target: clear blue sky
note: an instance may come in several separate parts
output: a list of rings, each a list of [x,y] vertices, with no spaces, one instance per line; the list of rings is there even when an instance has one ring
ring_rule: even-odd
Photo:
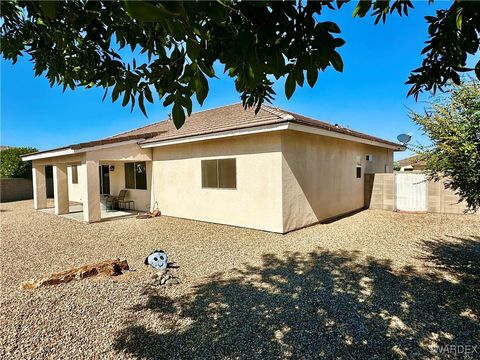
[[[326,11],[321,17],[321,21],[332,20],[338,23],[346,43],[340,50],[345,65],[343,74],[330,69],[320,74],[316,86],[312,89],[307,85],[298,89],[290,100],[285,99],[282,79],[275,84],[277,95],[274,105],[318,119],[345,126],[393,141],[399,133],[410,132],[414,134],[414,141],[427,142],[407,116],[409,108],[421,110],[425,104],[406,97],[408,86],[404,84],[411,70],[421,65],[420,52],[427,37],[427,26],[423,17],[433,13],[435,9],[449,6],[451,2],[437,2],[431,7],[425,2],[415,2],[415,8],[408,17],[391,16],[385,25],[374,26],[372,18],[352,18],[352,3],[338,11]],[[31,63],[25,58],[14,64],[1,59],[1,144],[13,146],[32,146],[42,150],[100,138],[165,119],[171,110],[162,106],[160,101],[146,107],[150,118],[145,118],[140,111],[122,107],[120,102],[112,104],[108,99],[102,103],[103,90],[98,89],[67,91],[63,93],[60,87],[51,88],[44,77],[34,77]],[[210,80],[210,93],[202,109],[210,108],[237,102],[240,96],[235,92],[233,81],[222,75],[219,80]],[[409,154],[396,154],[397,159]],[[202,108],[197,104],[194,111]]]

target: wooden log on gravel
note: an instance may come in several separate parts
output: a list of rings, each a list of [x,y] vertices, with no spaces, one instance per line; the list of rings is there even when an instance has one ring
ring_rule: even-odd
[[[122,274],[122,270],[130,270],[126,260],[122,260],[118,259],[111,259],[100,262],[99,263],[89,264],[69,269],[61,272],[53,273],[47,276],[43,276],[23,283],[22,286],[23,289],[34,289],[43,286],[53,285],[70,282],[75,279],[82,279],[93,276],[99,275],[116,276]]]

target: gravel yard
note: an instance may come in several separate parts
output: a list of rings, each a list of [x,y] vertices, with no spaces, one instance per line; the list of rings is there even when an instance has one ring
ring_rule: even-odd
[[[130,218],[89,225],[33,210],[31,201],[0,204],[1,230],[1,317],[0,358],[32,359],[51,358],[80,359],[237,358],[436,358],[445,345],[477,345],[473,358],[480,357],[480,216],[429,214],[406,214],[368,210],[329,224],[317,225],[285,235],[166,217],[144,220]],[[132,270],[115,278],[97,277],[28,291],[19,289],[20,283],[36,276],[114,257],[126,258]],[[156,249],[164,249],[180,268],[174,270],[182,284],[166,288],[151,286],[154,270],[142,264],[147,254]]]

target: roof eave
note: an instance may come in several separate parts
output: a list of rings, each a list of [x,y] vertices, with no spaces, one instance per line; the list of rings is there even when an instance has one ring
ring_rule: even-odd
[[[142,140],[146,140],[143,138],[141,139],[134,139],[114,142],[106,144],[101,144],[93,146],[87,147],[77,148],[73,146],[43,151],[35,153],[22,155],[21,157],[23,161],[30,161],[63,156],[67,156],[92,151],[113,147],[131,144],[138,144]]]
[[[352,141],[391,149],[395,151],[402,151],[406,148],[399,144],[363,138],[313,126],[314,125],[301,124],[291,119],[271,124],[252,127],[248,127],[218,132],[213,132],[189,136],[151,141],[147,140],[138,144],[143,148],[148,148],[165,146],[193,142],[218,139],[228,137],[284,130],[290,130],[310,133]]]

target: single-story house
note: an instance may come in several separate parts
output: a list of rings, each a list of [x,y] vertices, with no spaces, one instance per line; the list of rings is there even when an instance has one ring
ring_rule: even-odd
[[[133,200],[137,210],[147,210],[158,207],[164,215],[283,233],[360,209],[364,207],[364,173],[393,172],[393,152],[404,150],[402,145],[342,127],[315,120],[289,111],[263,105],[256,115],[253,109],[245,110],[240,103],[193,113],[178,131],[170,119],[103,139],[30,154],[22,158],[33,163],[34,209],[46,208],[45,181],[45,166],[53,166],[55,214],[63,214],[69,212],[69,200],[83,203],[83,218],[87,223],[101,220],[101,204],[105,194],[117,195],[121,189],[128,189],[128,198]]]
[[[426,160],[424,156],[420,155],[415,155],[398,161],[398,166],[400,167],[400,171],[424,171],[426,168]]]

